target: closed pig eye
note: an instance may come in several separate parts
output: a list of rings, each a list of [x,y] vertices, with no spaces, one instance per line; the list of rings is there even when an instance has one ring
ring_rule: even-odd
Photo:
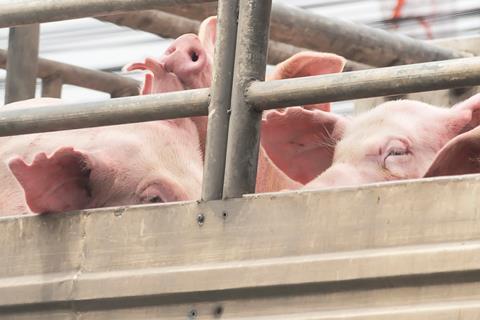
[[[164,202],[162,198],[160,196],[156,195],[157,196],[153,196],[149,198],[147,198],[147,202],[150,203],[162,203]]]
[[[401,178],[403,175],[404,169],[408,168],[408,163],[412,158],[412,154],[410,150],[406,141],[396,139],[389,142],[384,149],[383,156],[383,167],[396,177]]]
[[[393,148],[388,151],[386,159],[387,158],[391,156],[401,156],[406,155],[408,154],[408,150],[406,149]]]

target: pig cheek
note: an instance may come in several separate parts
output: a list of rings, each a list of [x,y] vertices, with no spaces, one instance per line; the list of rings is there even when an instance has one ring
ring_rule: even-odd
[[[385,170],[386,180],[394,180],[414,178],[420,177],[421,169],[415,164],[414,157],[411,153],[406,155],[398,156],[390,156],[386,158],[384,164],[383,169]]]

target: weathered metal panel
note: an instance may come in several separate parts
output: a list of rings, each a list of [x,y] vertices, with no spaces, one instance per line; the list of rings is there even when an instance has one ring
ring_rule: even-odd
[[[480,175],[462,177],[431,179],[320,191],[256,195],[224,201],[196,202],[81,211],[61,215],[27,216],[0,219],[0,319],[146,319],[157,318],[174,319],[197,318],[314,319],[448,319],[462,315],[464,319],[476,319],[480,311]],[[203,223],[199,223],[198,214],[204,215]]]

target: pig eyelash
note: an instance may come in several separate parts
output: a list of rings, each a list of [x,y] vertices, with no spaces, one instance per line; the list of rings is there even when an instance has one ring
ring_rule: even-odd
[[[388,152],[387,157],[392,156],[400,156],[409,154],[409,151],[407,149],[403,150],[396,149],[392,149],[392,150]]]

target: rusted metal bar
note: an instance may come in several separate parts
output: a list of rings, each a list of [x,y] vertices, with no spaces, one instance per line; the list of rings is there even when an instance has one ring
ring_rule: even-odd
[[[357,71],[344,73],[264,82],[257,81],[251,84],[246,95],[248,103],[255,106],[258,110],[263,110],[289,106],[374,97],[433,90],[480,85],[480,57],[474,57],[442,61]]]
[[[113,99],[91,103],[52,105],[42,107],[24,108],[19,109],[6,107],[0,111],[0,136],[8,136],[12,135],[83,128],[139,122],[207,115],[209,102],[209,89],[197,89],[180,92],[174,92],[161,94]]]
[[[38,61],[38,68],[37,77],[44,79],[52,76],[53,75],[61,77],[63,84],[69,84],[94,90],[105,92],[119,96],[125,96],[138,95],[139,91],[139,82],[133,79],[116,75],[115,74],[99,71],[89,69],[41,58]],[[5,68],[7,63],[7,51],[0,49],[0,68]]]
[[[81,1],[75,0],[25,0],[23,1],[9,1],[2,4],[2,9],[0,12],[0,28],[27,24],[58,21],[85,17],[100,16],[138,10],[147,10],[169,5],[175,5],[193,3],[213,2],[213,0],[117,0],[113,1],[109,0],[85,0]]]
[[[228,130],[229,126],[229,114],[232,92],[232,88],[237,32],[238,8],[238,0],[219,0],[217,33],[216,37],[213,79],[211,89],[211,99],[209,109],[204,171],[203,175],[202,196],[202,200],[217,200],[222,198],[224,180]]]
[[[62,77],[57,74],[55,74],[48,77],[42,79],[42,97],[46,97],[59,98],[61,97],[62,88],[63,84]]]
[[[5,97],[5,103],[9,103],[21,100],[32,98],[35,96],[37,67],[38,61],[39,35],[39,24],[10,28],[9,39],[6,67],[7,71]]]
[[[265,77],[268,39],[269,39],[269,27],[271,4],[271,0],[260,1],[250,0],[239,0],[239,24],[237,34],[236,54],[232,98],[232,110],[228,134],[228,141],[223,198],[239,197],[246,193],[251,193],[255,191],[255,185],[259,147],[259,134],[261,113],[251,107],[245,100],[245,91],[254,80],[263,81]]]

